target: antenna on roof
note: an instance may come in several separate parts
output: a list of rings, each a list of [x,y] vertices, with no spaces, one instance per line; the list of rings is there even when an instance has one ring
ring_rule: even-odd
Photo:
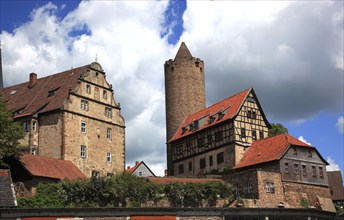
[[[95,57],[95,62],[97,62],[97,53]]]
[[[73,70],[74,70],[72,65],[71,68],[71,75],[73,75]]]

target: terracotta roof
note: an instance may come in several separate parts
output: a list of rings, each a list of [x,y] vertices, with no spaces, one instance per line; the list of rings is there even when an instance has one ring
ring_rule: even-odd
[[[68,98],[70,90],[72,90],[76,88],[78,84],[78,80],[82,74],[86,72],[86,69],[91,65],[87,65],[59,73],[41,78],[37,79],[37,81],[32,88],[30,85],[30,81],[23,83],[4,88],[0,90],[0,94],[2,94],[2,98],[6,103],[7,109],[18,113],[17,118],[38,113],[42,113],[54,110],[63,107],[64,101]]]
[[[342,178],[341,171],[328,171],[327,173],[329,186],[330,190],[334,193],[331,196],[332,200],[340,200],[344,201],[344,193],[343,182]]]
[[[50,157],[37,156],[37,155],[26,154],[20,156],[19,161],[29,173],[33,176],[50,178],[62,180],[65,179],[71,180],[87,178],[71,161],[52,158]]]
[[[317,150],[312,146],[307,144],[295,138],[288,134],[280,134],[272,137],[254,141],[240,162],[233,168],[236,169],[246,167],[267,162],[278,160],[282,157],[289,147],[291,145],[311,148]]]
[[[223,180],[219,179],[215,179],[195,178],[177,178],[159,177],[147,177],[147,180],[151,182],[164,184],[169,183],[176,183],[174,182],[183,183],[197,183],[212,182],[216,182],[223,183]]]
[[[136,161],[134,166],[130,168],[130,167],[127,168],[129,169],[125,170],[131,173],[135,171],[143,162],[144,161]]]
[[[196,131],[199,131],[206,128],[222,122],[226,120],[234,118],[240,110],[243,103],[250,92],[254,92],[252,88],[245,90],[234,95],[228,98],[213,105],[202,110],[187,117],[178,129],[176,133],[169,142],[174,141],[178,139],[186,136]],[[182,129],[188,125],[189,125],[195,121],[202,120],[206,120],[204,124],[200,126],[197,130],[193,131],[189,129],[186,131]],[[218,112],[223,112],[224,115],[220,120],[217,116]],[[212,123],[210,120],[210,116],[214,116],[214,120]]]

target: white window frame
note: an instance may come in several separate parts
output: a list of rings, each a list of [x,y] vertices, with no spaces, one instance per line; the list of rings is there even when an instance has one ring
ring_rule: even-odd
[[[81,145],[80,148],[80,157],[82,158],[86,158],[87,152],[87,147],[85,145]]]
[[[107,100],[107,91],[105,90],[103,90],[103,99]]]
[[[87,129],[87,123],[85,121],[81,121],[81,133],[86,133]]]
[[[112,118],[112,109],[108,107],[105,107],[105,116],[109,118]]]
[[[32,129],[33,131],[37,131],[37,126],[38,122],[36,121],[32,121]]]
[[[274,194],[275,192],[275,186],[273,182],[265,182],[265,191],[266,193],[270,193]]]
[[[81,103],[80,107],[83,111],[84,110],[88,111],[89,109],[88,101],[87,101],[83,99],[81,99]]]
[[[86,92],[87,94],[91,94],[91,86],[88,84],[86,84]]]
[[[107,132],[106,136],[108,140],[112,140],[112,129],[111,128],[107,128]]]
[[[106,157],[107,162],[110,163],[112,162],[112,153],[111,152],[107,152]]]

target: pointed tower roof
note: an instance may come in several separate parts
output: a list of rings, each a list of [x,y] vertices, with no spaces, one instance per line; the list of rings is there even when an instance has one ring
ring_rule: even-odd
[[[184,42],[183,41],[176,55],[175,60],[180,59],[192,59],[192,55]]]

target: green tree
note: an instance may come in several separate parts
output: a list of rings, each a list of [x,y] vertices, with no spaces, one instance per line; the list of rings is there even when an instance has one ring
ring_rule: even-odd
[[[3,163],[3,159],[8,156],[15,155],[19,153],[19,144],[18,140],[19,140],[24,137],[25,134],[21,126],[18,122],[14,122],[11,116],[11,112],[9,112],[6,108],[5,104],[1,99],[1,95],[0,97],[0,164]]]
[[[281,124],[279,123],[273,123],[271,124],[272,128],[270,129],[269,130],[269,134],[268,132],[269,137],[275,136],[281,134],[288,133],[288,129]]]

